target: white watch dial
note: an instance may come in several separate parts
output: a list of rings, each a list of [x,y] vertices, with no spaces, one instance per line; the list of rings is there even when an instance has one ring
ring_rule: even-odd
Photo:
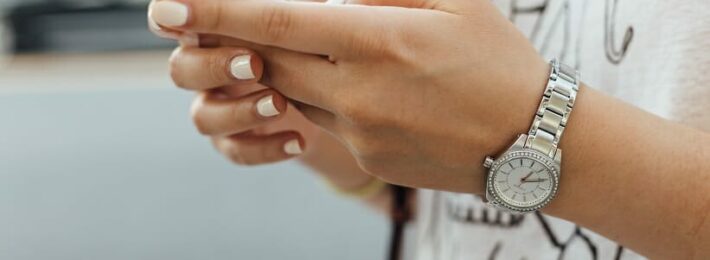
[[[492,183],[494,191],[498,196],[502,200],[507,204],[516,207],[524,208],[536,206],[546,202],[550,196],[554,195],[556,182],[555,176],[553,172],[541,162],[532,158],[524,157],[514,157],[500,163],[493,175]]]

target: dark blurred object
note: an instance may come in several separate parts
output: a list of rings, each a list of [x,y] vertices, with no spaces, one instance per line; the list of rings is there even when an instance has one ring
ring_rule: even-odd
[[[151,34],[147,29],[146,18],[146,12],[147,0],[124,1],[110,0],[101,1],[93,0],[89,1],[79,0],[40,0],[30,1],[24,0],[1,7],[5,8],[7,25],[14,34],[14,49],[18,52],[37,52],[41,51],[60,52],[86,52],[167,47],[174,46],[174,42],[160,39]]]

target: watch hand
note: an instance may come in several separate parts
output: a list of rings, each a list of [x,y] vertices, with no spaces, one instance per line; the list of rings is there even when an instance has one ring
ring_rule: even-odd
[[[547,180],[548,179],[535,179],[531,180],[525,180],[523,181],[527,183],[534,182],[543,182]]]
[[[530,171],[530,173],[528,173],[525,177],[521,178],[521,182],[523,182],[533,174],[533,171]]]

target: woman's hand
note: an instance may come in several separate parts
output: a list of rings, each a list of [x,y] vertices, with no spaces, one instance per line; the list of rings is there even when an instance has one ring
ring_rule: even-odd
[[[341,140],[351,151],[365,170],[391,182],[411,186],[481,194],[483,187],[481,162],[485,155],[499,151],[518,133],[525,132],[537,106],[549,72],[548,66],[523,36],[487,1],[467,0],[417,3],[432,9],[288,2],[254,1],[197,0],[170,1],[157,1],[152,5],[151,16],[157,23],[173,30],[230,36],[261,45],[278,47],[280,54],[264,57],[266,77],[261,81],[294,101],[305,116]],[[220,56],[217,50],[203,50],[204,57]],[[227,66],[217,70],[228,71]]]
[[[192,105],[192,116],[197,129],[203,134],[210,137],[216,148],[235,163],[246,165],[255,165],[276,162],[292,158],[303,153],[307,140],[313,141],[321,135],[319,128],[304,118],[300,112],[287,104],[287,100],[280,94],[257,83],[263,74],[263,61],[257,54],[243,48],[225,47],[206,50],[192,47],[180,47],[171,56],[171,75],[178,86],[199,92]]]
[[[480,165],[485,155],[500,151],[518,134],[527,130],[545,85],[549,68],[517,30],[501,16],[487,0],[423,1],[412,8],[339,5],[251,0],[163,0],[153,4],[151,17],[158,23],[175,31],[220,34],[281,50],[280,55],[264,56],[266,77],[260,80],[295,102],[304,115],[326,129],[348,147],[363,168],[392,182],[411,186],[481,194],[484,168]],[[565,150],[559,196],[545,212],[580,224],[654,259],[708,259],[710,191],[710,150],[710,135],[660,118],[583,86],[580,91],[561,146]],[[401,1],[387,0],[392,5],[403,5]]]

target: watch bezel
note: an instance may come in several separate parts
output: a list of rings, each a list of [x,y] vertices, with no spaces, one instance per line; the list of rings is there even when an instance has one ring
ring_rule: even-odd
[[[491,201],[496,203],[496,205],[515,212],[531,212],[540,210],[549,204],[556,196],[558,191],[560,174],[559,167],[555,160],[535,150],[528,148],[523,148],[520,150],[513,151],[493,161],[487,175],[487,192],[490,196]],[[552,185],[550,194],[546,199],[535,205],[526,207],[521,207],[510,204],[504,200],[494,187],[495,174],[506,162],[519,158],[526,158],[534,160],[542,164],[550,171],[554,178],[551,181]]]

